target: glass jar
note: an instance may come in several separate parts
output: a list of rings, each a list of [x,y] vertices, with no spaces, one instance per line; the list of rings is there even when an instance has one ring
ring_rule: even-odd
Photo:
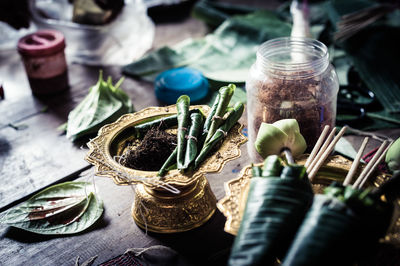
[[[253,146],[260,126],[262,122],[271,123],[281,119],[294,118],[298,121],[301,133],[305,137],[308,152],[312,149],[325,125],[334,126],[336,117],[336,104],[339,85],[337,76],[334,67],[330,64],[328,50],[324,44],[316,40],[304,38],[295,38],[285,37],[270,40],[262,44],[258,50],[256,62],[252,65],[246,83],[249,144],[249,153],[251,158],[256,161],[261,159]]]

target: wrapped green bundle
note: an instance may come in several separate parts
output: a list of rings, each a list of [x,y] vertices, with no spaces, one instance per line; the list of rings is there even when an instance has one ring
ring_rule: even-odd
[[[217,99],[214,103],[209,116],[211,120],[210,126],[207,130],[207,135],[205,140],[205,144],[207,144],[211,139],[217,130],[223,122],[223,117],[225,113],[231,99],[236,88],[237,87],[233,84],[229,84],[228,86],[224,86],[219,89],[219,97],[217,97]],[[207,123],[208,121],[208,117],[206,121]]]
[[[78,139],[95,133],[104,125],[115,121],[122,115],[133,111],[133,106],[129,97],[120,87],[123,81],[123,77],[114,86],[110,76],[107,81],[103,80],[102,70],[100,72],[98,82],[88,90],[90,91],[83,100],[69,113],[66,131],[67,138],[73,141]]]
[[[178,169],[184,169],[185,154],[186,146],[187,139],[186,138],[188,132],[189,120],[189,113],[190,99],[187,95],[183,95],[178,98],[178,99],[176,103],[177,109],[178,130],[177,135],[177,165]]]
[[[213,118],[217,109],[220,97],[220,93],[219,95],[218,93],[211,108],[203,124],[203,130],[200,137],[198,145],[201,148],[205,142],[206,138],[208,134],[209,129],[213,120]]]
[[[131,128],[132,132],[133,135],[137,138],[143,138],[146,133],[152,128],[157,128],[162,130],[170,128],[178,125],[178,115],[177,114],[163,117],[148,121],[146,121]],[[198,109],[193,109],[189,111],[190,115],[194,113],[200,113],[202,112]]]
[[[314,199],[313,204],[306,216],[295,237],[290,248],[283,261],[282,265],[305,265],[309,266],[316,265],[352,265],[363,256],[370,254],[377,243],[379,238],[383,237],[389,225],[392,214],[392,204],[383,201],[369,192],[342,186],[343,185],[333,184],[325,190],[325,195],[317,195]]]
[[[189,133],[187,137],[187,144],[186,149],[184,169],[188,168],[190,164],[194,161],[198,153],[198,139],[200,132],[201,134],[201,129],[203,121],[203,115],[199,112],[195,113],[190,114],[191,124],[189,129]]]
[[[229,261],[229,265],[274,265],[276,259],[281,257],[285,254],[313,199],[313,192],[304,167],[295,165],[283,167],[278,156],[272,155],[266,158],[261,176],[257,175],[252,177],[247,201],[240,227],[237,235],[235,239]],[[260,169],[254,168],[253,174],[260,173]]]

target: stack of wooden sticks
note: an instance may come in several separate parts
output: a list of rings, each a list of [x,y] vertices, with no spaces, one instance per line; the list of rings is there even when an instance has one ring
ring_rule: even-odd
[[[346,131],[347,127],[343,127],[335,137],[336,128],[333,128],[328,135],[330,127],[326,125],[312,151],[305,164],[310,181],[313,181],[318,171],[333,150],[336,144]],[[393,143],[385,140],[381,145],[373,157],[363,169],[363,170],[354,183],[352,188],[361,188],[372,175],[384,158],[387,151]],[[367,136],[360,147],[349,171],[342,185],[349,185],[352,181],[360,163],[361,158],[369,139]]]

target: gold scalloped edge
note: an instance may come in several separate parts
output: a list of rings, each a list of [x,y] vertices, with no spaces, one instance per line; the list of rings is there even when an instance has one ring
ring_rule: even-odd
[[[241,170],[238,177],[229,181],[224,183],[224,187],[226,194],[221,200],[217,202],[217,207],[224,215],[227,219],[225,223],[224,230],[232,235],[236,235],[239,228],[241,219],[242,213],[240,209],[239,203],[243,194],[244,194],[248,187],[248,183],[251,169],[251,165],[248,165]],[[256,164],[257,167],[263,164]],[[242,192],[240,194],[236,193],[238,191]]]
[[[225,195],[217,204],[218,209],[223,213],[226,218],[226,222],[224,228],[226,232],[236,236],[239,229],[244,207],[248,191],[251,174],[251,165],[247,165],[239,173],[238,177],[224,183]],[[382,242],[393,244],[399,247],[400,243],[400,200],[397,200],[397,205],[394,207],[397,208],[397,217],[393,219],[393,222]],[[351,168],[351,161],[341,156],[335,156],[331,156],[325,166],[332,167],[338,167],[343,168],[347,171]],[[373,183],[374,186],[379,187],[384,182],[392,176],[388,174],[379,174]],[[314,191],[322,191],[323,185],[319,184],[313,184]],[[300,157],[298,163],[301,164],[305,162],[306,157]],[[256,164],[256,166],[261,166],[261,164]],[[393,214],[396,215],[396,210]]]
[[[134,177],[143,177],[133,182],[135,183],[142,183],[151,188],[158,188],[159,179],[156,172],[152,171],[144,171],[128,168],[121,165],[116,161],[112,157],[109,151],[109,147],[116,136],[128,127],[138,124],[145,119],[150,117],[174,114],[177,112],[176,104],[164,107],[149,107],[138,112],[122,115],[118,120],[113,123],[105,125],[98,131],[98,136],[88,142],[89,151],[84,159],[95,166],[95,175],[99,176],[110,177],[118,185],[127,185],[126,179],[121,177],[121,173]],[[192,173],[185,174],[177,170],[170,170],[162,180],[163,182],[177,187],[190,185],[206,173],[220,172],[226,163],[239,157],[241,154],[240,146],[245,143],[248,139],[241,133],[243,126],[237,122],[233,128],[229,131],[220,148],[211,156],[203,162],[199,169]],[[194,105],[189,109],[200,108],[206,115],[209,111],[210,107],[203,105]]]

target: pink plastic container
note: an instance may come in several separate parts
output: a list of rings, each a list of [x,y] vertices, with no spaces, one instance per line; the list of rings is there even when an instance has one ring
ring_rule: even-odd
[[[54,30],[41,30],[23,37],[18,41],[18,51],[22,58],[28,78],[33,94],[41,95],[48,94],[54,94],[62,91],[68,88],[68,76],[67,67],[64,50],[65,48],[65,40],[63,34]]]

